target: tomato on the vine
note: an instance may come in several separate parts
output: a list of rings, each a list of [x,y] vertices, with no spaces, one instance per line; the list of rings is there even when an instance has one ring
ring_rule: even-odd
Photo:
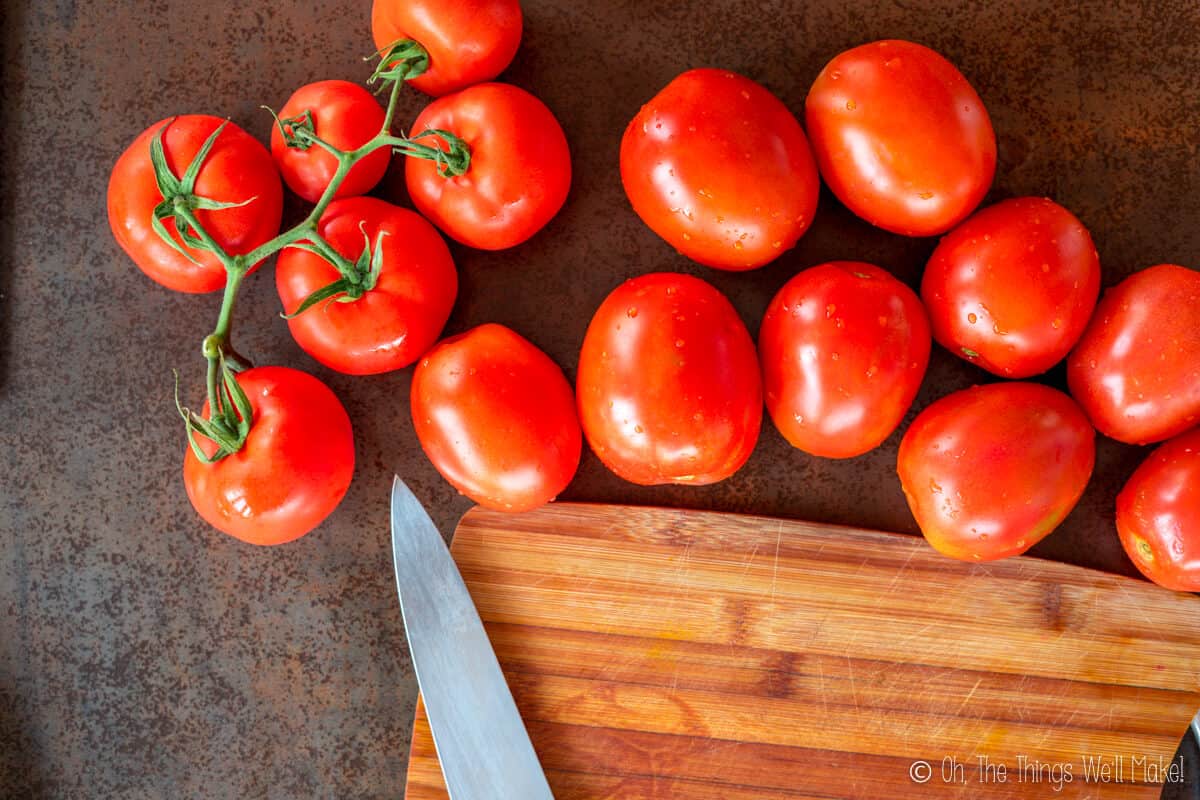
[[[727,70],[693,69],[678,76],[641,108],[626,128],[620,149],[620,167],[623,186],[636,213],[649,227],[685,256],[709,267],[739,271],[763,266],[794,245],[812,223],[818,199],[819,180],[810,147],[799,122],[781,101],[757,82]]]
[[[463,141],[470,150],[469,165],[463,175],[443,175],[441,166],[431,160],[409,157],[405,168],[408,191],[415,207],[449,236],[466,245],[485,250],[505,249],[524,242],[551,220],[565,202],[571,179],[571,163],[566,137],[551,111],[537,98],[518,87],[488,82],[433,101],[422,111],[412,126],[412,139],[423,145],[448,149],[440,136],[422,136],[428,130],[446,130]]]
[[[759,334],[759,351],[767,409],[780,433],[796,448],[815,455],[836,458],[854,457],[877,447],[895,430],[914,400],[928,365],[931,342],[925,311],[913,290],[877,266],[859,262],[831,262],[802,271],[785,284],[768,306]]]
[[[307,373],[284,367],[258,367],[237,375],[253,411],[252,427],[241,449],[210,464],[202,462],[188,446],[182,470],[187,493],[198,514],[219,530],[249,543],[263,545],[281,544],[303,536],[323,521],[340,502],[350,483],[354,465],[354,447],[351,423],[341,403],[326,385]],[[218,450],[215,442],[198,436],[197,441],[209,457]],[[207,419],[210,411],[207,401],[201,414]]]
[[[494,78],[510,64],[518,48],[522,32],[522,13],[518,0],[374,0],[371,23],[375,44],[382,52],[400,40],[415,40],[429,54],[427,71],[407,81],[428,95],[439,96]]]
[[[1067,377],[1071,392],[1100,432],[1125,443],[1144,444],[1165,440],[1200,423],[1200,272],[1177,265],[1162,264],[1137,272],[1105,292],[1068,363]]]
[[[730,476],[747,461],[756,443],[761,425],[762,403],[761,382],[754,344],[736,310],[720,292],[705,281],[683,274],[655,273],[628,280],[608,295],[596,312],[585,335],[578,366],[577,397],[580,418],[586,438],[600,460],[617,475],[636,484],[709,484]]]
[[[963,560],[988,561],[1020,554],[1052,532],[1078,502],[1092,473],[1095,457],[1094,431],[1081,410],[1066,394],[1041,384],[1007,382],[969,388],[938,399],[918,415],[902,439],[898,456],[898,471],[906,499],[923,534],[934,548],[946,555]]]
[[[351,151],[368,142],[381,131],[385,116],[384,110],[370,92],[356,84],[341,80],[326,80],[303,86],[292,95],[278,113],[279,119],[285,123],[307,114],[313,132],[317,137],[342,151]],[[277,123],[271,132],[271,152],[288,187],[307,202],[318,202],[338,167],[338,158],[318,144],[311,144],[305,149],[288,146]],[[381,147],[358,160],[334,193],[339,198],[366,194],[381,180],[388,167],[391,151],[389,147]]]
[[[1164,587],[1179,591],[1200,592],[1200,427],[1170,440],[1158,447],[1134,472],[1117,498],[1116,525],[1124,548],[1133,562],[1146,577]]]
[[[1064,359],[1082,334],[1095,307],[1100,287],[1099,257],[1087,229],[1068,210],[1046,198],[1024,197],[1002,201],[973,215],[941,240],[925,269],[921,290],[936,340],[954,354],[1005,378],[1023,378],[1040,374]]]
[[[195,175],[193,195],[230,206],[218,209],[196,208],[193,213],[210,236],[230,255],[246,254],[274,237],[279,231],[282,212],[282,184],[270,154],[264,146],[235,124],[209,115],[184,115],[159,122],[144,130],[122,154],[114,166],[106,192],[109,224],[118,243],[146,275],[164,286],[179,291],[197,293],[214,291],[225,285],[226,271],[216,255],[183,243],[171,219],[166,221],[165,229],[187,255],[165,242],[152,227],[155,210],[165,199],[157,183],[151,157],[152,142],[161,134],[166,163],[176,178],[182,178],[207,140],[221,125],[225,125]]]
[[[438,343],[418,364],[411,383],[411,418],[422,447],[434,466],[457,489],[482,505],[499,510],[517,512],[532,509],[552,500],[571,482],[581,457],[582,441],[573,392],[561,369],[541,350],[509,328],[496,324],[485,324]]]
[[[449,317],[457,292],[457,273],[449,249],[434,227],[418,214],[372,197],[351,197],[332,202],[318,220],[318,231],[338,253],[354,263],[367,250],[380,252],[383,260],[374,284],[355,299],[343,294],[318,302],[287,320],[294,339],[307,353],[328,367],[350,374],[373,374],[402,368],[416,361],[436,340]],[[324,257],[305,249],[287,248],[278,257],[275,282],[285,311],[293,315],[306,298],[343,277]]]
[[[938,53],[917,43],[884,39],[844,51],[828,63],[815,80],[806,101],[806,127],[822,176],[833,192],[854,213],[880,228],[910,236],[929,236],[942,233],[966,217],[980,203],[991,184],[996,164],[996,142],[989,116],[976,92],[958,69]]]

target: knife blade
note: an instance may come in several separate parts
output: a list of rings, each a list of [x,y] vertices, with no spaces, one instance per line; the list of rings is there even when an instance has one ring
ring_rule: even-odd
[[[456,565],[434,523],[405,484],[395,476],[391,496],[391,529],[397,588],[413,664],[444,777],[452,800],[553,800],[553,796],[476,609]]]
[[[1200,800],[1200,711],[1197,711],[1172,760],[1172,764],[1180,764],[1182,774],[1169,774],[1160,795],[1160,800]]]

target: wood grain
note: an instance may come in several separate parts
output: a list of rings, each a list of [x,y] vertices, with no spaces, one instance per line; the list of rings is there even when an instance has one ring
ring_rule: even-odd
[[[1125,578],[1025,557],[976,566],[941,558],[919,538],[776,519],[678,510],[554,503],[536,512],[512,516],[475,508],[461,520],[451,549],[475,601],[558,800],[881,798],[974,797],[1154,798],[1187,723],[1200,705],[1200,600]],[[406,794],[412,800],[447,798],[423,707],[418,706]],[[924,784],[909,777],[914,760],[928,761],[933,774]]]

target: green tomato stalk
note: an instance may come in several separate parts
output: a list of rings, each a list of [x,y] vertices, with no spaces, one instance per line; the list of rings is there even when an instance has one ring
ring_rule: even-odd
[[[392,135],[391,130],[401,85],[428,69],[429,59],[425,49],[412,40],[401,40],[377,54],[381,61],[368,81],[390,91],[381,131],[360,147],[345,152],[318,136],[311,111],[282,121],[271,111],[287,146],[305,150],[317,145],[337,158],[338,167],[323,193],[304,220],[247,253],[231,255],[203,228],[194,212],[198,210],[215,211],[236,206],[196,195],[193,188],[200,169],[225,125],[221,126],[209,136],[181,178],[175,175],[167,163],[163,145],[166,122],[151,142],[151,159],[162,202],[153,210],[152,229],[169,245],[194,262],[192,255],[171,235],[165,223],[169,218],[184,245],[212,253],[226,270],[226,282],[216,325],[201,346],[207,365],[206,390],[210,412],[208,420],[179,402],[177,372],[175,404],[184,421],[189,444],[198,459],[210,464],[242,449],[253,423],[250,403],[237,381],[237,373],[249,367],[249,362],[236,353],[231,344],[232,320],[236,297],[246,276],[254,265],[288,247],[304,249],[328,261],[342,277],[310,295],[288,319],[323,301],[352,302],[373,289],[382,266],[382,233],[373,245],[368,239],[360,256],[353,261],[338,253],[318,230],[318,222],[351,169],[364,157],[385,146],[402,155],[435,161],[440,175],[449,178],[464,174],[470,168],[471,152],[465,141],[446,130],[428,130],[411,137]],[[210,457],[199,444],[197,434],[217,444],[217,450]],[[416,140],[434,138],[436,144],[423,144]]]

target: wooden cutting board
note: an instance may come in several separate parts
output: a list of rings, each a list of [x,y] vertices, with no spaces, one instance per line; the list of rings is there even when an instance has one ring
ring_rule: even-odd
[[[618,799],[774,800],[785,798],[1156,798],[1181,736],[1200,703],[1200,598],[1169,592],[1143,582],[1027,557],[974,566],[938,556],[921,538],[793,521],[692,511],[554,503],[527,515],[508,515],[475,508],[461,520],[452,546],[558,800]],[[418,708],[405,796],[413,800],[447,797],[423,708]]]

